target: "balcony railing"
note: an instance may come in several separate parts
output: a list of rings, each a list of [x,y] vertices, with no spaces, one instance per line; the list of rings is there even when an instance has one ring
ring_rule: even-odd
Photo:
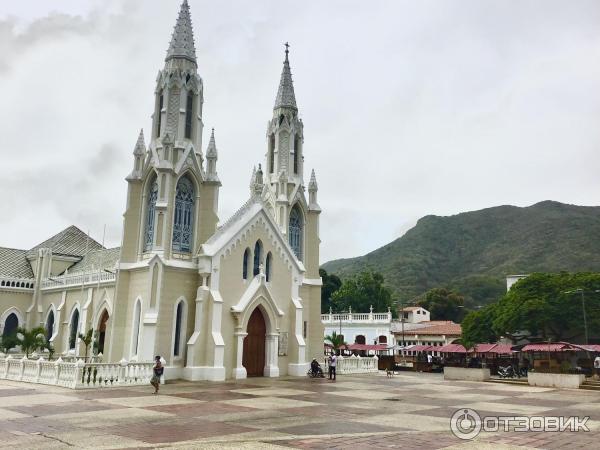
[[[323,324],[333,324],[341,322],[344,323],[391,323],[392,319],[392,313],[388,311],[387,313],[361,313],[321,314],[321,320]]]
[[[108,283],[116,281],[116,273],[103,271],[101,272],[91,272],[71,274],[55,277],[48,278],[42,281],[42,289],[60,288],[70,286],[75,286],[98,283]]]

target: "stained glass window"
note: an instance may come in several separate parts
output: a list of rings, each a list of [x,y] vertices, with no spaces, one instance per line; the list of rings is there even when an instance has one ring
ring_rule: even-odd
[[[173,228],[173,250],[186,253],[191,252],[192,248],[193,226],[194,202],[194,186],[190,179],[186,177],[182,177],[177,184],[175,200],[175,208]]]
[[[156,205],[157,198],[158,194],[158,185],[155,179],[150,186],[148,194],[147,206],[146,221],[145,235],[144,242],[144,250],[146,251],[151,249],[153,244],[154,232],[155,227]]]
[[[271,276],[272,258],[272,254],[269,252],[267,255],[265,265],[265,269],[266,281],[269,282],[271,281]]]
[[[177,306],[176,313],[175,333],[174,348],[174,353],[173,351],[174,356],[179,356],[180,354],[181,331],[183,310],[184,304],[182,300]]]
[[[290,214],[288,231],[288,235],[289,243],[292,249],[298,258],[298,259],[302,260],[302,244],[303,224],[302,215],[298,208],[299,207],[294,207]]]

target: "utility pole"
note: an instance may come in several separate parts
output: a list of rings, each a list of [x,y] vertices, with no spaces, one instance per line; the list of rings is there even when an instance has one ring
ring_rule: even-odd
[[[578,288],[573,290],[562,292],[565,294],[570,294],[579,293],[581,296],[582,311],[583,315],[584,329],[584,338],[586,346],[589,342],[589,338],[587,320],[586,308],[585,299],[585,290],[581,288]],[[593,293],[599,293],[600,290],[595,290],[593,291],[587,291]]]

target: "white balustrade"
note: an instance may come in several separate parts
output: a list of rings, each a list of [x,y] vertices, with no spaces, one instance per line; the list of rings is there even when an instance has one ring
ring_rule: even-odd
[[[0,289],[11,289],[33,290],[35,279],[26,278],[6,277],[2,276],[4,277],[0,277]]]
[[[100,388],[128,385],[148,385],[153,373],[153,362],[130,362],[123,360],[118,363],[87,363],[80,359],[74,362],[65,362],[60,358],[55,361],[46,361],[42,358],[35,360],[25,358],[17,359],[10,356],[0,358],[0,379],[3,379],[60,386],[73,389]]]
[[[116,273],[108,272],[104,271],[100,272],[94,271],[96,272],[90,272],[71,274],[49,278],[42,281],[42,289],[45,289],[61,287],[77,285],[83,285],[97,283],[114,282],[116,279]]]
[[[353,313],[331,314],[321,314],[321,321],[323,324],[350,323],[375,323],[390,324],[392,320],[392,316],[391,311],[387,313]]]
[[[336,359],[336,373],[341,375],[345,374],[378,373],[378,356],[368,357],[362,357],[353,355],[349,357],[338,356]],[[327,358],[326,360],[326,366],[327,364]]]

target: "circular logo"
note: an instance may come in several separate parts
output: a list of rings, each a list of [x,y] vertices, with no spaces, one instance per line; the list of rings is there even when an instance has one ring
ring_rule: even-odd
[[[475,410],[467,408],[456,410],[450,420],[450,426],[453,434],[460,439],[467,440],[475,438],[480,432],[482,427],[481,418],[479,414]]]

